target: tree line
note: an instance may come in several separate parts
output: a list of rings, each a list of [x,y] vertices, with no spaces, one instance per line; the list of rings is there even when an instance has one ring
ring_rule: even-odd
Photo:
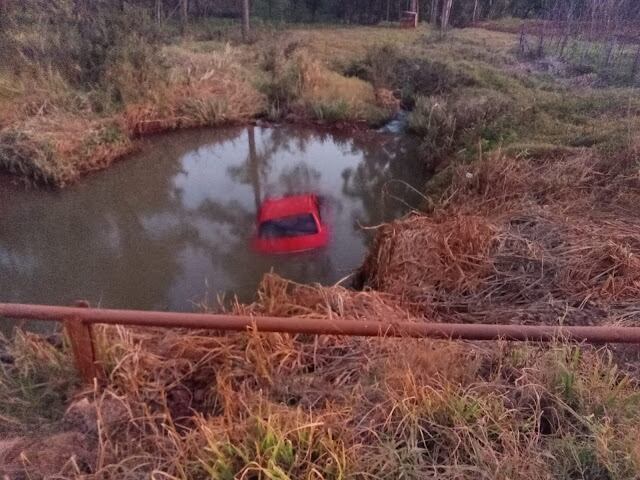
[[[44,13],[61,8],[70,9],[78,13],[95,13],[110,9],[123,11],[128,7],[138,8],[147,11],[157,22],[170,21],[188,23],[189,19],[214,18],[242,18],[243,7],[251,17],[273,22],[323,22],[353,24],[373,24],[397,21],[412,4],[417,3],[421,21],[460,27],[479,21],[496,19],[507,16],[519,18],[555,18],[568,17],[572,20],[592,21],[602,18],[611,20],[618,17],[628,20],[638,20],[640,13],[640,3],[636,0],[419,0],[415,1],[409,0],[0,0],[0,24],[14,11],[37,9]]]
[[[411,9],[412,0],[116,0],[121,5],[126,3],[147,8],[157,20],[218,17],[227,18],[240,18],[245,4],[248,8],[252,17],[275,22],[337,22],[349,24],[374,24],[386,21],[397,21],[401,16],[403,11]],[[418,8],[422,21],[439,22],[444,14],[452,25],[460,26],[483,19],[492,19],[508,16],[527,18],[538,16],[546,7],[547,0],[417,0]],[[77,3],[95,3],[101,0],[76,0]]]

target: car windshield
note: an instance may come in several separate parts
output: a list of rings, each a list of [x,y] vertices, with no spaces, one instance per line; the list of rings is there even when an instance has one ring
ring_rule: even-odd
[[[259,234],[260,238],[270,239],[271,238],[293,237],[316,234],[319,232],[313,215],[309,214],[303,214],[265,221],[261,224],[259,230]]]

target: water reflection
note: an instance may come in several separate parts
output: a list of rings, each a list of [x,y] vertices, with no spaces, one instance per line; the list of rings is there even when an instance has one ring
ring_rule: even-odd
[[[420,188],[424,179],[416,156],[417,146],[405,138],[372,134],[354,137],[287,127],[269,129],[249,128],[183,132],[152,139],[143,153],[62,192],[26,191],[22,188],[0,182],[0,301],[67,304],[81,297],[101,306],[152,309],[192,309],[192,303],[224,293],[234,293],[244,300],[251,299],[263,274],[272,270],[298,281],[327,283],[337,281],[359,265],[366,250],[367,234],[356,226],[375,224],[404,212],[402,203],[383,199],[381,192],[390,179],[398,179]],[[314,191],[329,201],[333,239],[326,250],[294,256],[262,256],[249,250],[249,241],[254,228],[256,208],[268,196]]]

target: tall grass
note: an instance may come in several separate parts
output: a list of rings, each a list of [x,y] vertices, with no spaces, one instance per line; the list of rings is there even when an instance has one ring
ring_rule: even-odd
[[[17,433],[26,433],[31,430],[36,430],[46,425],[61,419],[74,391],[78,385],[78,379],[68,352],[58,349],[39,336],[18,331],[16,337],[10,341],[0,338],[0,345],[5,354],[0,366],[0,433],[4,438]]]
[[[638,387],[631,376],[621,371],[609,350],[556,343],[548,346],[500,343],[489,346],[420,340],[322,338],[255,333],[214,336],[206,333],[152,332],[105,329],[109,380],[105,390],[81,405],[92,419],[98,462],[91,468],[98,477],[160,475],[167,478],[280,478],[284,479],[415,478],[464,478],[544,479],[585,475],[634,479],[640,466],[635,440],[640,427]],[[322,321],[328,310],[340,318],[365,318],[391,312],[402,315],[393,297],[376,292],[360,293],[333,287],[303,287],[272,277],[266,280],[259,304],[237,307],[262,316],[305,311],[310,321]]]

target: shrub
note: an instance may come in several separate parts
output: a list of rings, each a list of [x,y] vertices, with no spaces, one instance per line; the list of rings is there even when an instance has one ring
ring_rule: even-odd
[[[442,97],[429,97],[419,96],[416,100],[416,104],[408,119],[408,126],[409,130],[420,135],[423,140],[422,147],[427,157],[435,157],[440,158],[449,152],[454,143],[456,132],[456,117],[450,110],[448,102]]]
[[[370,82],[376,87],[388,88],[400,91],[403,103],[410,108],[413,106],[416,96],[420,95],[424,96],[445,94],[461,87],[477,85],[477,81],[470,75],[452,65],[423,57],[416,57],[404,55],[394,45],[384,45],[371,48],[363,59],[351,63],[345,70],[345,75],[356,76]]]
[[[507,136],[511,134],[511,130],[518,119],[513,116],[512,111],[513,107],[510,101],[492,91],[478,90],[473,89],[465,91],[457,96],[447,98],[441,96],[417,97],[415,106],[408,119],[409,130],[422,136],[425,154],[438,159],[449,153],[455,144],[470,150],[474,149],[479,139],[490,147],[500,142]]]
[[[261,68],[267,73],[267,78],[257,84],[258,88],[267,98],[274,111],[283,112],[299,99],[303,86],[305,65],[307,65],[308,59],[305,53],[294,54],[298,47],[296,41],[282,45],[274,44],[262,52],[261,61]]]

